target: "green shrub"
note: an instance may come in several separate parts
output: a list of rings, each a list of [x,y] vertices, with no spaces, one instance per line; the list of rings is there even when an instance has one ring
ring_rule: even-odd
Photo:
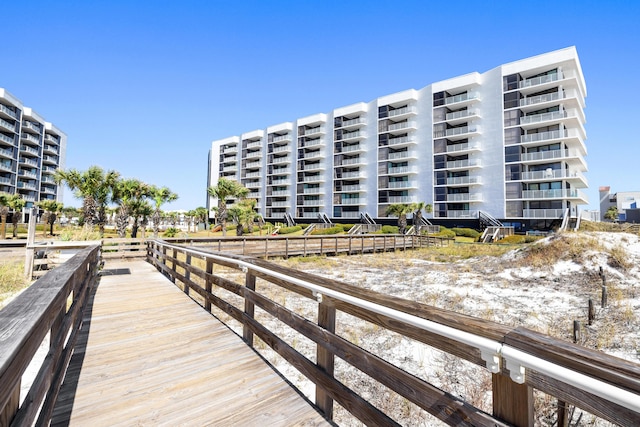
[[[302,227],[299,225],[295,226],[289,227],[282,227],[278,232],[278,234],[288,234],[296,232],[302,230]]]
[[[166,237],[172,238],[176,236],[180,231],[179,229],[173,227],[169,227],[164,231],[163,236]]]
[[[309,224],[298,224],[303,230],[309,227]]]
[[[480,236],[479,232],[473,229],[469,228],[453,228],[451,229],[455,234],[456,236],[460,236],[469,237],[475,239],[476,239]]]
[[[397,234],[399,233],[399,229],[398,226],[383,225],[381,231],[382,234]]]
[[[312,235],[331,235],[341,233],[343,232],[343,228],[338,224],[336,226],[324,229],[316,229],[311,232]]]
[[[354,227],[354,224],[341,224],[343,231],[346,232],[350,231],[350,229]]]
[[[434,236],[438,237],[455,239],[454,238],[456,237],[456,233],[454,231],[447,228],[443,226],[440,227],[440,232],[434,235]]]
[[[526,236],[520,235],[511,235],[503,238],[497,241],[496,243],[503,244],[522,244],[526,242]]]

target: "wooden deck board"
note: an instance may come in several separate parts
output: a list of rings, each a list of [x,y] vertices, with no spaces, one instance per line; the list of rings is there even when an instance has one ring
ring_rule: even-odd
[[[141,425],[214,425],[218,426],[259,425],[280,426],[301,425],[331,425],[319,413],[238,337],[212,316],[204,311],[150,265],[142,261],[107,261],[106,269],[129,268],[132,274],[102,276],[85,318],[87,326],[82,332],[55,409],[52,425],[90,425],[94,426]]]

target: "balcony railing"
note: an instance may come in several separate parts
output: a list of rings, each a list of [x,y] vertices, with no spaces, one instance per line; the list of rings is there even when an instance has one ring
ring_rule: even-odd
[[[261,166],[261,162],[259,161],[255,161],[251,162],[247,162],[245,165],[246,168],[258,168]]]
[[[273,153],[288,152],[292,151],[291,150],[291,149],[288,145],[284,145],[282,146],[278,146],[273,148]]]
[[[237,161],[237,156],[235,155],[231,156],[224,157],[222,160],[222,163],[226,163],[235,162]]]
[[[388,199],[388,203],[409,203],[413,201],[413,197],[411,196],[390,196]]]
[[[519,88],[525,88],[539,85],[556,81],[562,78],[561,73],[553,73],[537,77],[526,79],[520,82],[519,83]]]
[[[450,210],[446,211],[446,215],[442,217],[453,218],[477,218],[478,212],[475,210]]]
[[[20,162],[24,164],[27,164],[38,167],[38,162],[35,160],[23,157],[21,157],[20,160]]]
[[[337,190],[335,191],[348,192],[355,192],[364,191],[364,186],[358,185],[343,185],[341,188],[341,190]]]
[[[567,137],[567,130],[554,130],[556,131],[542,132],[537,133],[522,135],[521,138],[521,142],[525,143],[532,142],[537,142],[547,140],[559,139],[560,138]]]
[[[274,136],[272,140],[272,142],[289,141],[291,140],[291,135],[289,134],[285,134],[287,135]]]
[[[274,201],[276,202],[272,202],[271,205],[273,207],[286,207],[291,206],[291,203],[288,201]]]
[[[314,128],[304,130],[302,135],[300,136],[307,136],[324,133],[324,127],[322,126]]]
[[[407,106],[405,107],[399,108],[391,110],[388,111],[388,117],[394,117],[402,115],[411,113],[415,113],[416,110],[414,106]]]
[[[324,170],[326,167],[324,162],[314,162],[312,163],[306,163],[298,168],[300,170],[308,171],[313,170]]]
[[[417,168],[412,166],[400,166],[398,167],[389,167],[387,173],[390,174],[402,174],[413,173],[417,173]]]
[[[543,122],[553,120],[559,120],[567,116],[565,111],[554,111],[556,112],[551,112],[540,114],[520,117],[520,124],[523,125]]]
[[[12,183],[11,179],[5,177],[1,177],[0,175],[0,184],[3,184],[8,185],[12,184]]]
[[[246,143],[246,149],[248,149],[260,147],[262,146],[262,141],[251,141]]]
[[[24,176],[33,178],[37,178],[37,174],[34,172],[28,170],[22,169],[19,172],[19,176]],[[45,182],[44,179],[43,182]]]
[[[257,188],[261,187],[261,183],[259,182],[249,182],[245,184],[246,189],[247,188]]]
[[[51,153],[58,154],[58,148],[54,146],[46,144],[45,143],[44,148],[45,152],[49,152]]]
[[[446,168],[448,169],[461,168],[479,166],[480,164],[479,160],[472,159],[468,159],[466,160],[462,160],[452,161],[446,162]]]
[[[445,105],[467,101],[469,100],[473,100],[477,98],[476,95],[471,94],[467,93],[463,93],[465,94],[461,94],[445,98]]]
[[[348,120],[342,122],[342,125],[339,127],[344,127],[356,125],[365,123],[365,119],[360,117],[357,118]]]
[[[345,212],[343,211],[340,216],[342,218],[359,218],[360,216],[360,212]]]
[[[324,143],[322,138],[318,138],[318,139],[309,140],[304,142],[303,145],[304,148],[314,147],[319,145],[323,145],[323,143]]]
[[[361,178],[366,176],[366,175],[365,171],[355,171],[353,172],[343,172],[341,176],[343,179],[354,178]]]
[[[0,141],[2,141],[9,144],[14,144],[14,139],[9,137],[5,135],[0,133]]]
[[[17,113],[10,109],[6,106],[2,104],[0,104],[0,111],[1,111],[6,114],[15,119],[17,119]]]
[[[453,177],[447,178],[446,183],[448,185],[466,185],[478,184],[482,183],[480,177],[474,176],[464,176],[462,177]]]
[[[482,201],[482,198],[480,194],[463,193],[460,193],[456,194],[447,194],[446,202],[463,202]]]
[[[33,134],[26,133],[22,133],[21,138],[31,142],[34,143],[38,144],[40,143],[40,139],[39,138],[32,135]]]
[[[43,165],[42,167],[42,171],[45,172],[51,173],[55,173],[57,168],[51,166]]]
[[[322,198],[319,198],[315,199],[307,199],[303,200],[301,204],[298,205],[302,206],[323,206],[324,204],[324,199]]]
[[[355,198],[341,198],[340,201],[340,205],[359,205],[360,203],[366,201],[364,200],[366,199],[357,197]]]
[[[519,104],[521,107],[524,106],[533,105],[548,102],[555,101],[561,99],[560,92],[551,93],[540,95],[530,97],[526,97],[520,100]]]
[[[523,217],[528,218],[561,218],[564,214],[565,209],[523,209]]]
[[[300,160],[313,159],[324,157],[321,151],[314,151],[312,152],[306,152],[299,158]]]
[[[575,157],[581,157],[581,154],[576,150],[550,150],[548,151],[525,153],[521,154],[521,159],[519,160],[523,162],[530,161],[551,160],[568,158]]]
[[[230,154],[237,153],[238,151],[237,145],[233,145],[235,146],[226,146],[222,147],[221,152],[223,154]]]
[[[463,127],[451,128],[444,131],[434,131],[434,138],[439,138],[455,136],[476,132],[476,128],[472,127],[464,126]]]
[[[388,139],[389,146],[401,144],[404,144],[413,142],[413,138],[412,138],[408,136],[401,136],[403,137],[389,138],[389,141]]]
[[[263,176],[261,172],[250,172],[245,174],[245,178],[255,178]]]
[[[411,127],[415,127],[415,123],[412,121],[406,121],[408,122],[404,122],[396,123],[388,125],[387,130],[389,131],[393,131],[411,128]]]
[[[290,163],[290,161],[291,161],[289,156],[285,156],[283,157],[279,157],[273,158],[272,162],[270,162],[274,164],[285,163]]]
[[[445,117],[446,120],[454,120],[471,116],[473,116],[477,113],[471,110],[462,110],[460,111],[453,112],[451,113],[447,113]]]
[[[340,166],[359,164],[364,163],[364,159],[363,159],[359,157],[354,157],[356,158],[352,158],[342,159]]]
[[[277,191],[273,191],[271,192],[271,196],[278,197],[288,197],[290,194],[290,192],[286,190],[279,190]]]
[[[473,143],[464,143],[448,145],[446,149],[447,154],[448,153],[459,152],[465,151],[478,150],[480,147],[479,143],[475,142]]]
[[[558,199],[573,198],[586,199],[585,195],[582,191],[575,189],[553,189],[549,190],[526,190],[522,191],[522,199]]]
[[[14,159],[13,158],[13,151],[9,149],[0,148],[0,155],[2,155],[8,158]]]
[[[301,193],[302,194],[319,194],[322,192],[321,189],[322,188],[316,187],[312,188],[304,188]]]
[[[388,189],[401,189],[412,188],[417,186],[415,181],[394,181],[392,182],[388,182],[387,186],[385,187]]]
[[[341,150],[342,153],[354,152],[355,151],[360,151],[363,149],[361,145],[359,144],[354,144],[356,145],[343,146]]]
[[[233,166],[229,166],[223,167],[222,171],[225,172],[232,172],[237,170],[237,168],[234,164]]]
[[[365,133],[358,130],[357,131],[351,132],[344,132],[339,140],[345,140],[362,137],[365,137]]]
[[[291,183],[290,179],[273,179],[270,185],[275,186],[291,185],[289,184]]]
[[[323,180],[322,176],[318,175],[314,175],[316,176],[307,176],[302,178],[299,182],[304,182],[302,183],[311,182],[322,182]]]
[[[20,151],[25,152],[36,155],[40,155],[40,151],[39,150],[29,146],[22,145],[20,148]]]
[[[1,118],[0,119],[0,126],[1,126],[8,130],[12,132],[15,132],[15,124],[13,124]]]
[[[0,170],[11,172],[13,172],[13,168],[11,162],[0,162]]]

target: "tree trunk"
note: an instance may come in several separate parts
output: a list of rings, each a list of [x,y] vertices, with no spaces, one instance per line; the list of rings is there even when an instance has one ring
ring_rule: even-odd
[[[15,239],[17,238],[17,234],[18,220],[18,215],[15,211],[12,218],[12,223],[13,227],[12,234],[13,239]]]

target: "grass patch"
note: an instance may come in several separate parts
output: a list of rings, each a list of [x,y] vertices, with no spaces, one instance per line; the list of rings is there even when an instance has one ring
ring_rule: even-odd
[[[0,305],[8,298],[17,292],[29,286],[30,282],[24,276],[24,262],[20,261],[11,262],[0,264]]]

